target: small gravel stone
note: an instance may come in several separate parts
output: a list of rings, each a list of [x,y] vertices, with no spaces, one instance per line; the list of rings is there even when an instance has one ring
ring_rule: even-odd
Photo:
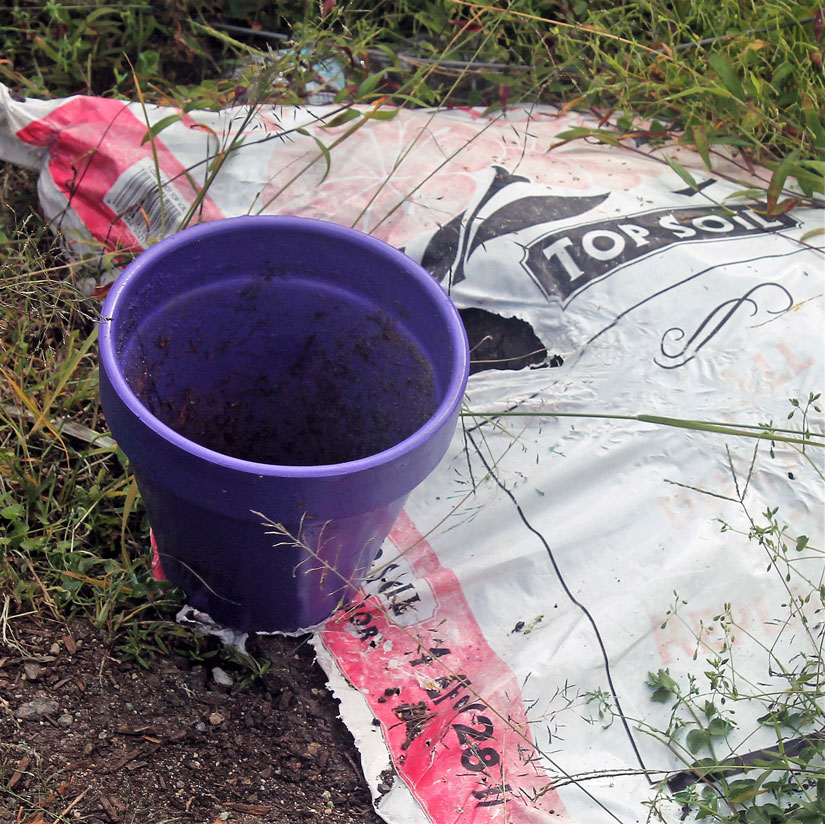
[[[209,717],[209,723],[213,726],[218,726],[224,722],[224,716],[220,713],[216,711],[211,713]]]
[[[204,732],[207,731],[208,727],[207,726],[204,722],[200,721],[195,724],[195,729],[200,732]]]
[[[54,655],[58,655],[61,651],[60,645],[56,642],[50,646],[49,650],[50,654]]]
[[[64,728],[67,728],[73,724],[74,719],[72,715],[68,713],[65,713],[60,715],[57,719],[58,725]]]
[[[23,666],[24,672],[28,680],[35,681],[39,679],[43,673],[43,669],[39,664],[32,662],[25,662]]]
[[[33,700],[25,703],[19,706],[15,713],[16,717],[21,720],[42,720],[45,716],[54,714],[58,710],[58,706],[57,702],[47,696],[36,696]]]
[[[229,687],[233,685],[233,678],[220,667],[216,667],[212,669],[212,677],[215,683],[220,686]]]

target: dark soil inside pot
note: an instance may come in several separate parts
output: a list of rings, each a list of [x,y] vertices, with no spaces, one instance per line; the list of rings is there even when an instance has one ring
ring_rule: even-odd
[[[432,364],[399,322],[367,301],[314,281],[251,279],[246,285],[238,278],[197,289],[164,305],[142,322],[122,351],[122,368],[127,381],[142,403],[160,420],[186,438],[225,455],[261,463],[304,466],[344,463],[382,452],[413,434],[430,418],[437,404]]]

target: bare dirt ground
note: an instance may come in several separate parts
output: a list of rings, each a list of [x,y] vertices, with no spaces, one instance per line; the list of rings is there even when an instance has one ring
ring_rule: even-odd
[[[224,663],[219,668],[174,657],[154,657],[148,670],[133,662],[118,661],[96,629],[84,623],[66,626],[30,616],[9,621],[14,637],[0,645],[0,824],[43,824],[80,820],[90,824],[190,822],[201,824],[272,822],[283,824],[314,822],[377,824],[382,820],[373,812],[351,736],[337,716],[337,703],[329,694],[311,648],[296,638],[253,638],[257,658],[272,662],[266,674],[244,685],[245,672]]]

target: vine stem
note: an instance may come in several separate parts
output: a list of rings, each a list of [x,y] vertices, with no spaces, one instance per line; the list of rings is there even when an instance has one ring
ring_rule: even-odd
[[[645,414],[631,415],[600,413],[546,412],[461,410],[459,414],[463,417],[482,418],[517,417],[541,417],[625,420],[684,429],[724,434],[755,439],[789,443],[801,446],[825,447],[825,441],[814,440],[810,438],[824,438],[825,434],[816,432],[798,433],[801,437],[780,434],[776,432],[796,433],[796,430],[774,430],[767,426],[757,426],[745,424],[712,422]]]

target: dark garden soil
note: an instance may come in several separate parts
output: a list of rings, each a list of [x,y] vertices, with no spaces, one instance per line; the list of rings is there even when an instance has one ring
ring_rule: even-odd
[[[545,363],[550,367],[560,366],[564,362],[558,354],[549,357],[544,343],[540,340],[529,323],[515,317],[506,318],[479,308],[460,309],[460,314],[468,339],[471,355],[470,374],[488,370],[518,370],[537,364]]]
[[[353,740],[337,716],[338,705],[328,692],[311,647],[297,638],[255,638],[257,659],[271,662],[270,670],[250,684],[242,685],[243,672],[224,665],[234,684],[219,686],[213,666],[194,664],[182,658],[154,657],[148,671],[135,662],[121,662],[104,643],[102,635],[89,625],[75,624],[70,627],[28,617],[9,621],[15,641],[0,644],[0,824],[47,824],[81,819],[89,824],[191,822],[202,824],[269,822],[314,822],[378,824],[381,820],[372,809]]]

